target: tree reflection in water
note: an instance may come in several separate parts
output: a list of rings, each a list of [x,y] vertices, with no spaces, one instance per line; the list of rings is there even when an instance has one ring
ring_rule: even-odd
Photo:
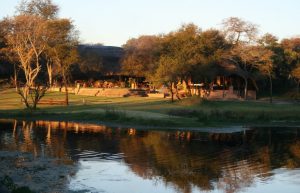
[[[272,170],[279,168],[300,168],[300,139],[297,128],[290,129],[284,128],[258,128],[235,133],[212,133],[181,131],[157,131],[137,130],[133,128],[126,129],[114,128],[99,125],[62,122],[49,122],[45,121],[27,122],[23,121],[19,122],[14,121],[9,123],[5,122],[0,124],[0,148],[7,150],[18,150],[24,152],[30,152],[37,156],[45,155],[63,159],[66,163],[80,159],[122,159],[135,174],[145,179],[163,181],[166,185],[170,184],[177,187],[178,192],[191,193],[195,188],[204,191],[209,191],[215,189],[220,189],[227,193],[238,192],[253,185],[257,179],[266,180],[272,178]],[[89,151],[88,155],[82,152]]]
[[[163,132],[149,132],[145,135],[138,137],[122,139],[120,145],[120,149],[126,155],[125,160],[136,174],[148,179],[160,177],[167,183],[174,183],[181,192],[191,192],[193,187],[197,187],[203,190],[211,190],[215,188],[222,189],[227,193],[237,192],[244,188],[252,185],[257,177],[266,180],[272,175],[272,170],[277,168],[288,167],[287,163],[293,163],[293,167],[299,167],[300,160],[298,156],[300,155],[299,144],[299,137],[293,133],[282,133],[276,130],[256,129],[258,130],[250,130],[245,133],[225,134],[217,134],[182,132],[171,133]],[[270,142],[265,140],[265,137],[274,139]]]

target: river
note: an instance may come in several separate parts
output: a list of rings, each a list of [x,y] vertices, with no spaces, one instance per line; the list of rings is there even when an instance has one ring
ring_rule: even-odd
[[[179,131],[153,130],[112,128],[100,125],[65,122],[1,120],[0,125],[0,172],[0,177],[9,176],[19,186],[26,185],[38,192],[74,192],[82,193],[86,192],[121,193],[194,193],[206,192],[211,193],[234,193],[238,192],[255,193],[263,192],[268,193],[300,193],[300,128],[275,128],[246,128],[240,131],[230,132],[220,129],[211,132],[178,130]]]

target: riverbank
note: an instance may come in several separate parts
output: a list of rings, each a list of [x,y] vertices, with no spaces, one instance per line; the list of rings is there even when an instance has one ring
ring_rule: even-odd
[[[68,188],[66,184],[68,184],[69,177],[75,174],[78,167],[70,160],[69,161],[45,157],[37,157],[30,153],[5,151],[0,151],[0,188],[1,192],[24,193],[34,193],[43,192],[47,193],[56,192],[67,192]]]
[[[262,125],[266,126],[271,125],[277,125],[289,126],[300,125],[300,104],[292,101],[283,103],[279,102],[273,104],[263,101],[208,101],[197,98],[190,98],[172,103],[169,99],[163,99],[143,97],[127,97],[122,98],[82,96],[70,94],[70,106],[54,105],[39,105],[37,110],[33,112],[24,109],[19,97],[13,89],[0,92],[0,118],[8,118],[34,120],[36,119],[41,120],[70,121],[85,122],[103,124],[115,126],[142,127],[187,128],[204,127],[235,126],[248,125],[246,126],[258,125]],[[43,100],[64,100],[64,94],[57,92],[48,92]]]

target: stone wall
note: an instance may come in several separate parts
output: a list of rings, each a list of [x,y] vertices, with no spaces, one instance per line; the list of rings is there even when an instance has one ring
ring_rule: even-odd
[[[64,88],[56,87],[52,87],[48,89],[50,90],[48,91],[57,92],[65,92],[65,88],[63,87]],[[68,87],[68,92],[71,93],[75,93],[75,88],[73,87]]]
[[[143,96],[140,94],[136,94],[137,90],[133,90],[129,88],[78,88],[80,87],[75,88],[69,87],[71,88],[68,88],[69,93],[74,93],[77,95],[92,96],[113,97],[118,97],[137,96]],[[217,100],[219,99],[222,100],[226,99],[231,100],[239,100],[244,99],[238,95],[237,91],[236,91],[232,89],[227,89],[229,90],[214,90],[209,93],[209,95],[206,94],[204,90],[200,90],[201,97]],[[154,94],[149,93],[144,95],[150,97],[155,98],[165,98],[167,94],[161,93]],[[254,90],[249,90],[248,93],[248,99],[252,100],[256,100],[256,91]],[[49,90],[51,91],[64,92],[64,88],[60,89],[61,88],[50,88]],[[198,90],[194,89],[192,89],[192,95],[196,95],[198,94]]]
[[[148,95],[147,93],[148,97],[155,98],[165,98],[166,97],[164,93],[148,93]]]
[[[81,89],[76,89],[75,92],[76,95],[96,96],[111,97],[123,97],[129,94],[130,93],[130,89],[126,88],[79,88]]]

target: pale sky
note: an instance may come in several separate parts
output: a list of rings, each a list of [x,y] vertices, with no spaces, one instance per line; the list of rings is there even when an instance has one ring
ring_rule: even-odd
[[[54,0],[52,1],[60,6],[60,17],[71,18],[79,31],[82,43],[103,43],[104,45],[119,46],[123,45],[129,38],[133,38],[142,35],[151,35],[170,32],[177,29],[183,24],[192,22],[203,29],[215,28],[219,29],[223,19],[233,16],[238,17],[259,25],[261,34],[269,32],[281,39],[300,35],[300,0]],[[0,0],[0,18],[13,15],[16,7],[21,0]]]

